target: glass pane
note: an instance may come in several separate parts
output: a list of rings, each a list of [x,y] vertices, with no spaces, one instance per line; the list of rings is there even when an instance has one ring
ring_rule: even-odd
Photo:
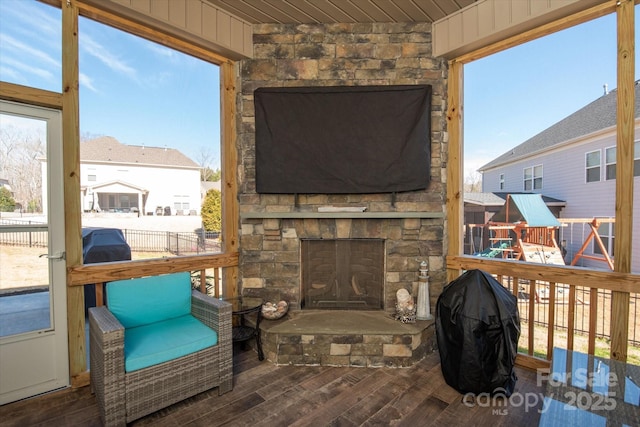
[[[39,255],[48,253],[47,217],[42,208],[47,206],[43,201],[43,179],[46,175],[46,122],[39,120],[0,113],[0,188],[0,272],[0,337],[51,328],[51,298],[48,259]]]
[[[614,164],[610,164],[606,166],[606,179],[608,180],[612,180],[616,178],[616,165]]]
[[[610,147],[612,148],[607,148],[605,153],[606,157],[606,162],[607,164],[611,163],[615,163],[616,159],[616,147]]]
[[[587,169],[587,182],[595,182],[600,181],[600,169],[598,166],[597,168],[593,168]]]
[[[538,166],[537,165],[534,169],[534,177],[542,177],[543,169],[542,165]]]
[[[46,5],[41,2],[33,0],[1,0],[0,5],[0,68],[0,81],[57,92],[61,92],[62,75],[61,70],[61,13],[60,9]]]
[[[587,167],[599,166],[600,164],[600,153],[599,151],[595,151],[593,152],[587,153],[586,159],[586,163]]]
[[[541,188],[542,190],[542,185],[543,181],[542,178],[537,178],[535,179],[534,180],[534,189],[540,190]]]
[[[533,178],[532,177],[532,168],[525,168],[524,171],[524,178],[525,180]]]

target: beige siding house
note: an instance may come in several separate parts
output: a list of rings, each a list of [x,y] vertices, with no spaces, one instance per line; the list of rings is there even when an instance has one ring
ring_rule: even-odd
[[[94,211],[98,212],[137,213],[141,215],[194,215],[200,212],[201,203],[200,186],[200,166],[176,149],[156,147],[125,145],[111,137],[101,137],[81,143],[80,155],[81,159],[81,195],[82,207],[85,212]]]

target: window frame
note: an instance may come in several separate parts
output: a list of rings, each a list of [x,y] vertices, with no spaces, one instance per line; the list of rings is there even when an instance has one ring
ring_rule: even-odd
[[[585,183],[600,182],[602,181],[602,150],[600,149],[589,151],[585,153]],[[589,155],[594,153],[598,153],[598,165],[589,166]],[[598,170],[598,180],[589,180],[589,170],[594,170],[597,168]]]
[[[536,190],[543,190],[543,164],[538,164],[536,165],[530,166],[523,168],[523,191],[528,191],[532,192]],[[530,183],[530,188],[527,188],[527,183],[531,182]],[[530,175],[527,177],[527,171],[530,171]],[[536,175],[538,169],[540,171],[539,175]]]

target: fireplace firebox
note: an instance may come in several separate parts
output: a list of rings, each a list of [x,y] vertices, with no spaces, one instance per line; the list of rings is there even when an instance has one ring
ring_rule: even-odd
[[[368,310],[382,310],[384,301],[384,268],[385,241],[381,239],[306,239],[301,241],[302,268],[301,303],[302,309]]]

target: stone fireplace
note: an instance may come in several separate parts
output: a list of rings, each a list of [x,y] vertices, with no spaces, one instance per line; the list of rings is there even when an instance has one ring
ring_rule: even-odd
[[[382,366],[406,366],[430,351],[433,330],[424,323],[406,326],[393,319],[397,290],[404,288],[412,292],[417,282],[420,263],[425,260],[429,266],[432,308],[445,282],[444,247],[446,144],[445,126],[447,61],[431,55],[431,25],[423,23],[385,24],[263,24],[254,26],[254,57],[240,62],[237,132],[240,223],[238,292],[270,301],[287,300],[291,306],[286,320],[263,322],[267,357],[277,363]],[[348,194],[261,194],[256,192],[254,90],[261,87],[379,85],[408,85],[431,84],[430,183],[425,190],[400,193]],[[309,247],[316,244],[347,252],[305,265]],[[359,260],[353,259],[353,253],[369,253],[369,249],[335,248],[345,241],[356,242],[378,242],[380,249]],[[341,271],[341,265],[349,256],[356,266]],[[352,324],[334,326],[331,322],[352,319]]]

